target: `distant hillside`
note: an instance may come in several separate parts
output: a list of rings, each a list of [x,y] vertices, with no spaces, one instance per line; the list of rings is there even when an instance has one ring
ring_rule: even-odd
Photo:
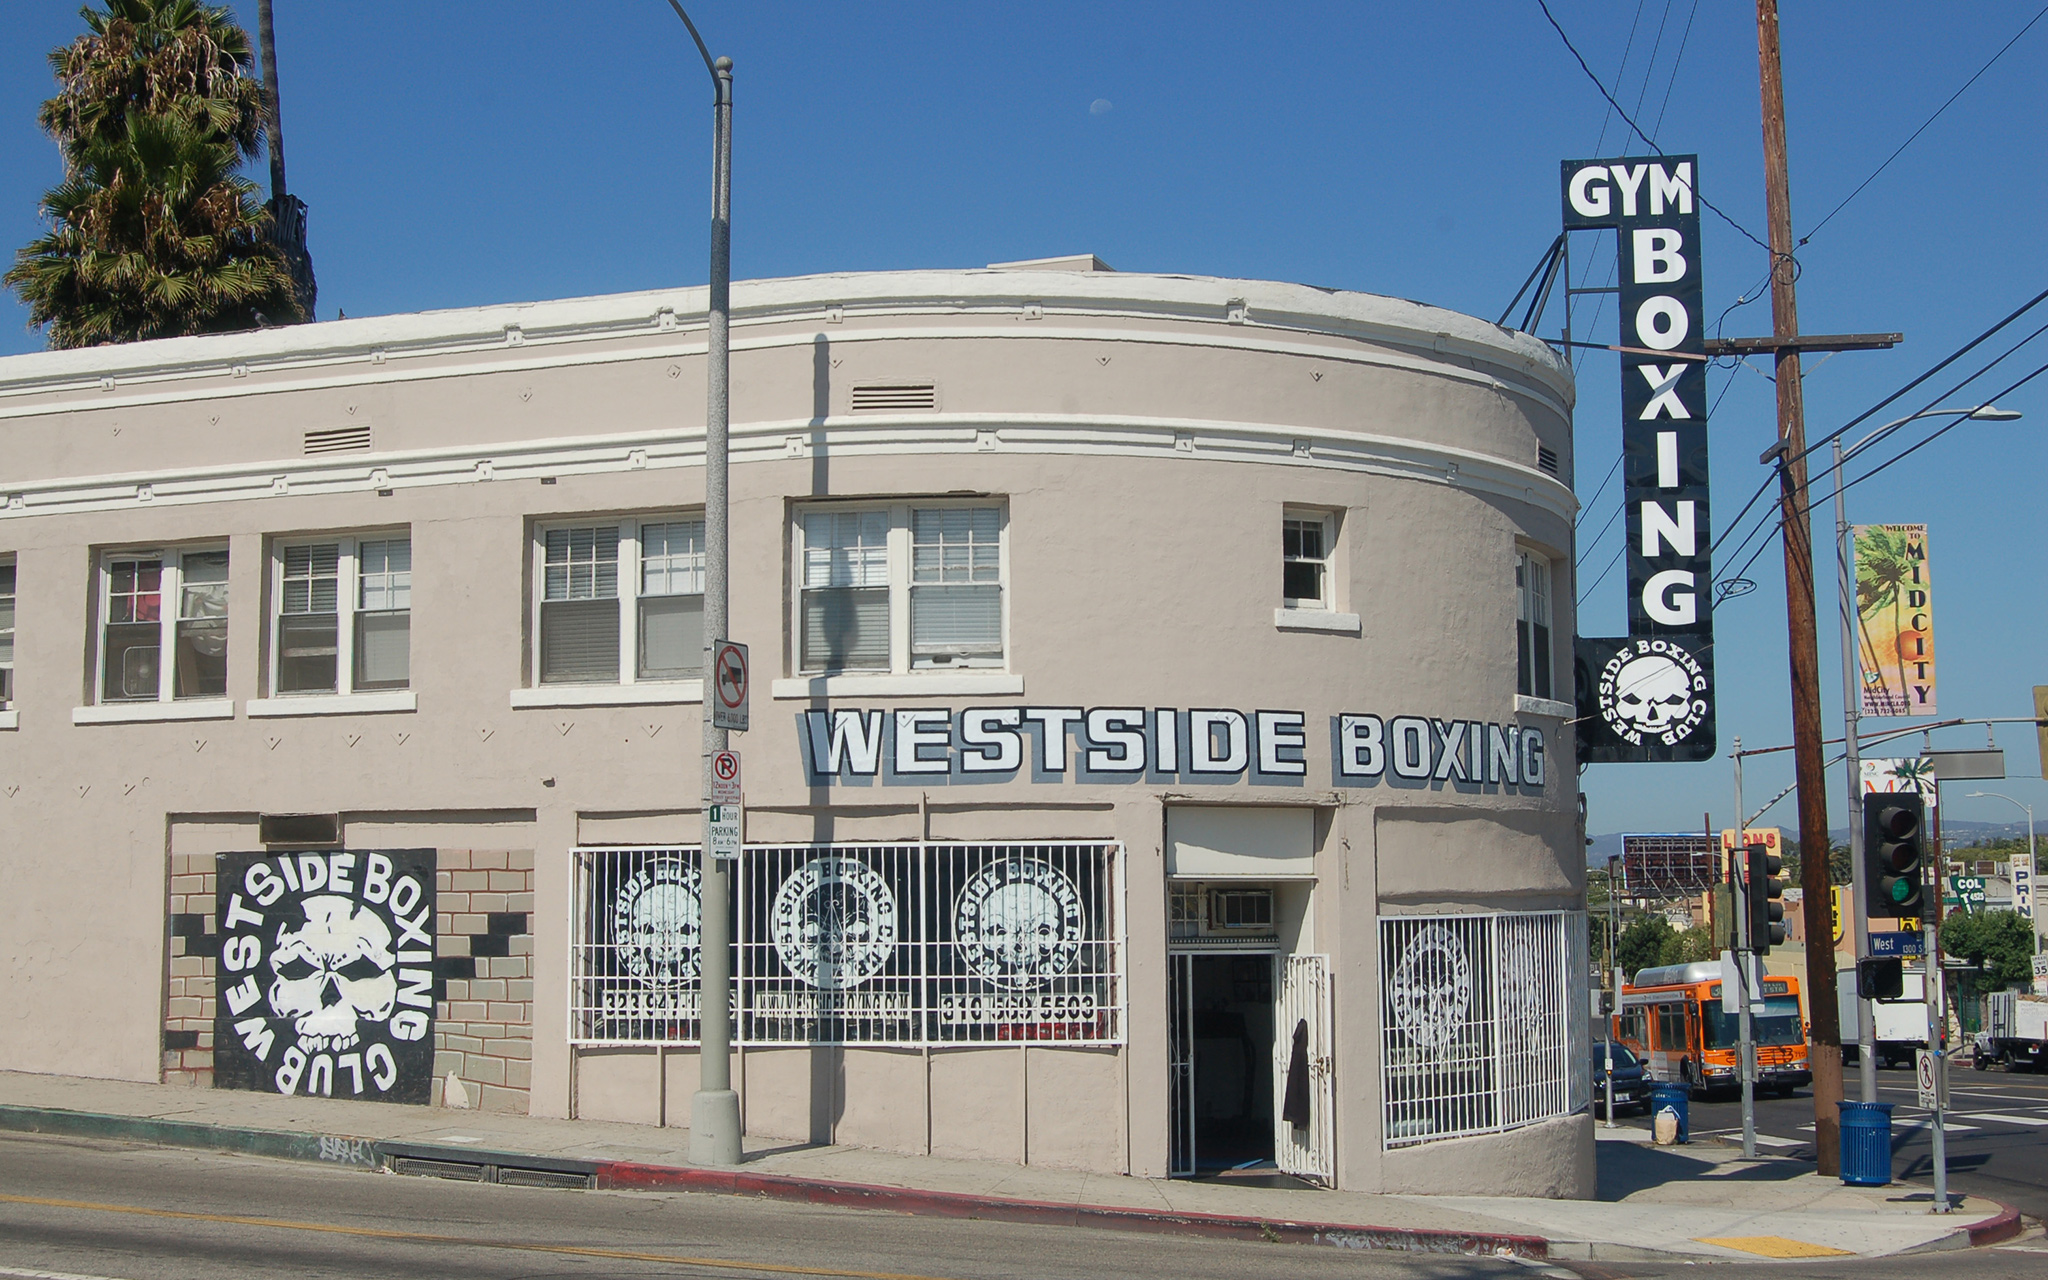
[[[1944,822],[1942,829],[1944,841],[1951,849],[1989,839],[2025,838],[2026,826],[2024,822],[1992,823],[1955,819]],[[1610,857],[1619,857],[1622,849],[1622,833],[1595,835],[1587,850],[1587,866],[1604,867]],[[1849,837],[1848,828],[1831,828],[1830,836],[1835,842],[1846,844]],[[1788,835],[1792,835],[1791,824],[1784,824]]]

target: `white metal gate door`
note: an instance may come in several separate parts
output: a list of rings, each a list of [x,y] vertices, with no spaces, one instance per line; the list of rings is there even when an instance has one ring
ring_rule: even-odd
[[[1192,1005],[1192,954],[1169,952],[1168,1017],[1169,1042],[1170,1176],[1192,1176],[1196,1173],[1194,1095],[1194,1053]]]
[[[1326,955],[1301,955],[1285,957],[1276,1013],[1273,1080],[1276,1093],[1274,1136],[1276,1164],[1281,1171],[1330,1186],[1334,1179],[1334,1079],[1332,1058],[1330,973]],[[1297,1039],[1301,1040],[1301,1053],[1296,1052]],[[1305,1116],[1298,1104],[1306,1102]]]

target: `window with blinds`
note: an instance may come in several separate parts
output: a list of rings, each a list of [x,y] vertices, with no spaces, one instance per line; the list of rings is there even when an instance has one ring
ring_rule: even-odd
[[[1000,665],[1003,659],[1000,560],[1000,511],[991,507],[918,509],[912,512],[912,581],[910,596],[912,661],[914,666]]]
[[[272,689],[279,696],[337,694],[408,688],[411,572],[410,539],[402,533],[381,533],[363,536],[340,536],[279,546],[275,556]]]
[[[932,668],[1001,667],[1005,664],[1004,511],[998,504],[955,502],[807,510],[798,518],[798,661],[802,673],[897,672]]]
[[[890,669],[890,538],[892,522],[888,510],[811,512],[803,517],[803,563],[801,611],[801,662],[804,670],[823,672]]]
[[[667,517],[546,527],[538,535],[537,681],[541,684],[627,684],[700,678],[704,659],[703,602],[706,569],[704,520]]]

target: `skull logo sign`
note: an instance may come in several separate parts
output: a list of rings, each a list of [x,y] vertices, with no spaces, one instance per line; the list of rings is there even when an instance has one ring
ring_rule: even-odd
[[[1648,740],[1670,746],[1684,739],[1698,727],[1706,715],[1707,701],[1699,694],[1705,682],[1699,662],[1673,641],[1635,639],[1612,656],[1599,673],[1598,700],[1602,717],[1618,736],[1635,745]]]
[[[276,976],[269,989],[270,1004],[279,1016],[293,1018],[301,1049],[308,1051],[340,1051],[358,1046],[360,1022],[380,1023],[391,1017],[399,992],[390,929],[374,912],[342,897],[324,895],[304,899],[305,924],[282,931],[269,961]]]
[[[1039,987],[1071,968],[1083,940],[1084,927],[1081,900],[1067,875],[1038,859],[1009,858],[986,865],[971,878],[958,897],[954,911],[955,944],[972,970],[995,985],[1013,988]]]
[[[635,978],[661,987],[693,983],[698,973],[701,918],[698,871],[674,859],[662,859],[638,871],[619,888],[612,903],[612,932],[624,969]]]
[[[322,1097],[350,1096],[419,1103],[429,1102],[434,1047],[436,858],[434,850],[220,853],[216,858],[215,914],[220,938],[214,1029],[214,1081],[216,1086]]]
[[[1438,1053],[1451,1047],[1465,1025],[1473,1000],[1473,968],[1465,942],[1446,925],[1431,923],[1416,931],[1402,950],[1387,979],[1387,1003],[1394,1025],[1420,1049]]]
[[[897,902],[888,882],[873,868],[854,858],[830,856],[812,859],[787,878],[778,889],[771,910],[771,934],[778,955],[791,973],[812,987],[842,991],[861,985],[884,968],[897,940]]]

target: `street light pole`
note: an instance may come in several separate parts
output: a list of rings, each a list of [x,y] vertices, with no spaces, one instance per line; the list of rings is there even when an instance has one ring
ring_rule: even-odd
[[[668,0],[691,34],[715,87],[714,208],[711,228],[707,331],[707,404],[705,437],[706,579],[703,614],[704,648],[700,784],[706,830],[700,845],[700,1083],[691,1104],[690,1162],[702,1166],[734,1166],[741,1160],[741,1123],[737,1093],[731,1088],[731,869],[726,861],[709,855],[713,757],[728,746],[728,731],[715,726],[716,686],[712,660],[714,643],[728,637],[729,567],[728,487],[730,230],[732,59],[713,58],[679,0]]]
[[[2031,911],[2035,907],[2031,886],[2038,868],[2036,856],[2034,814],[2033,807],[2001,793],[1983,792],[1970,792],[1971,797],[1991,797],[2003,799],[2022,808],[2027,815],[2028,831],[2028,863],[2030,890],[2029,903],[2030,913],[2028,920],[2030,931],[2033,935],[2033,953],[2038,956],[2042,950],[2040,930]]]
[[[1853,541],[1845,510],[1843,466],[1847,458],[1906,424],[1921,418],[1960,415],[1979,420],[2011,421],[2023,415],[1984,404],[1967,408],[1926,410],[1889,422],[1845,450],[1839,433],[1832,439],[1834,500],[1838,562],[1838,592],[1844,702],[1844,760],[1847,789],[1847,812],[1852,872],[1853,955],[1858,961],[1868,955],[1869,920],[1865,909],[1859,731],[1861,695],[1857,641],[1860,620],[1855,604]],[[1876,1103],[1878,1089],[1873,1005],[1859,991],[1856,999],[1859,1097],[1863,1103]]]

